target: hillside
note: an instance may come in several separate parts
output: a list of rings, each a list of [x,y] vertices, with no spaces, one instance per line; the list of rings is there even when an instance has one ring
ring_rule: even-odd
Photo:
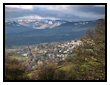
[[[74,40],[63,42],[58,42],[44,43],[40,43],[40,44],[24,46],[7,48],[5,50],[5,79],[8,80],[97,80],[95,81],[100,80],[105,81],[106,77],[106,72],[105,65],[107,64],[106,60],[105,51],[105,43],[106,45],[105,36],[105,20],[101,20],[95,27],[96,28],[89,29],[86,31],[86,35],[84,36],[79,40]]]
[[[24,21],[18,23],[17,21],[7,22],[6,21],[5,28],[5,42],[6,46],[11,46],[18,45],[16,46],[22,45],[26,45],[40,43],[48,42],[59,41],[64,41],[73,39],[77,39],[83,36],[84,36],[85,33],[88,28],[92,28],[93,27],[97,24],[99,20],[95,20],[97,21],[83,21],[75,22],[59,21],[55,21],[57,22],[53,21],[53,23],[51,20],[51,25],[53,25],[57,23],[57,24],[60,23],[59,26],[53,26],[53,28],[46,27],[45,29],[36,29],[32,27],[33,23],[37,23],[37,21],[30,22]],[[43,21],[45,22],[39,22],[39,24],[36,25],[39,27],[41,23],[44,24],[46,23],[47,25],[47,21]],[[29,26],[22,25],[25,23],[27,23]],[[48,25],[50,22],[49,20]],[[23,24],[21,24],[22,22]]]

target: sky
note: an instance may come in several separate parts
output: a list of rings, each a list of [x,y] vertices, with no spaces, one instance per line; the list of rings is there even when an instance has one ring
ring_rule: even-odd
[[[5,18],[6,22],[8,20],[25,19],[35,19],[33,20],[40,19],[45,19],[60,20],[74,21],[78,21],[82,20],[80,21],[91,20],[95,20],[100,19],[105,17],[105,5],[5,5]]]

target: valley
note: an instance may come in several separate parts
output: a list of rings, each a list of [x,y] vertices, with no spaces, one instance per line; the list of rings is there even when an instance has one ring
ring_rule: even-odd
[[[100,82],[99,81],[103,82],[107,82],[107,56],[106,47],[107,41],[106,36],[107,38],[107,3],[99,3],[91,4],[85,3],[85,4],[63,3],[44,3],[36,4],[28,3],[25,5],[22,3],[3,3],[3,30],[4,36],[3,43],[4,49],[3,47],[4,52],[3,59],[3,82],[28,81],[28,82],[33,81],[37,82],[36,81],[40,82],[46,80],[47,82],[49,81],[53,82],[54,80],[59,82],[60,80],[65,82],[70,81],[82,81],[86,82],[84,80]]]
[[[87,29],[94,27],[98,22],[100,20],[90,21],[84,21],[72,22],[61,20],[17,20],[13,21],[9,21],[5,23],[5,43],[6,55],[16,59],[23,63],[25,63],[25,67],[29,68],[32,70],[38,69],[43,66],[51,62],[57,63],[60,61],[64,61],[70,57],[72,57],[78,55],[74,53],[74,48],[78,46],[82,43],[79,39],[80,39],[80,37],[84,36]],[[39,29],[44,25],[47,27],[42,28],[44,29]],[[34,28],[37,27],[38,27],[38,29]],[[53,26],[53,28],[50,27]],[[48,27],[46,26],[48,25]]]
[[[81,42],[80,40],[69,40],[71,41],[59,42],[43,43],[38,44],[34,45],[30,45],[22,47],[13,47],[10,49],[6,48],[6,52],[7,56],[14,57],[12,56],[16,56],[14,58],[18,59],[20,62],[24,62],[26,67],[27,67],[34,70],[34,69],[38,69],[42,66],[49,63],[49,62],[53,62],[58,63],[60,61],[65,61],[65,59],[71,57],[71,53],[72,54],[74,53],[73,49],[77,46],[78,46],[82,43]]]
[[[99,20],[93,21],[85,21],[73,22],[69,22],[61,20],[37,20],[19,20],[15,21],[7,22],[5,24],[6,29],[5,30],[5,52],[6,56],[17,59],[20,62],[24,63],[25,67],[31,70],[37,70],[51,62],[53,62],[57,64],[61,61],[61,62],[65,62],[66,59],[71,58],[78,55],[75,53],[74,52],[74,48],[80,45],[81,45],[82,41],[80,41],[80,37],[84,36],[86,32],[86,30],[93,27],[97,24]],[[36,24],[36,26],[40,27],[41,24],[49,24],[54,25],[55,24],[59,25],[52,28],[50,27],[42,29],[39,28],[39,29],[34,28]],[[47,25],[49,26],[51,25]]]
[[[6,31],[5,40],[6,40],[5,45],[5,65],[7,74],[6,75],[8,79],[8,75],[15,79],[20,77],[21,81],[22,79],[29,80],[65,80],[65,79],[69,80],[73,80],[77,79],[80,80],[80,78],[86,80],[101,80],[99,79],[104,80],[105,76],[104,72],[105,70],[105,38],[104,34],[105,29],[104,24],[104,20],[100,21],[100,23],[96,25],[95,29],[94,26],[99,21],[97,20],[98,21],[82,22],[68,22],[52,28],[39,29],[29,28],[25,26],[19,26],[14,21],[14,25],[12,24],[6,27],[10,26],[10,28],[6,28],[5,33]],[[102,28],[98,27],[97,26],[103,25]],[[14,74],[16,75],[11,75],[10,73]],[[84,77],[80,75],[84,75],[86,77]],[[21,29],[23,29],[24,28],[23,32]],[[95,32],[92,31],[94,30]]]

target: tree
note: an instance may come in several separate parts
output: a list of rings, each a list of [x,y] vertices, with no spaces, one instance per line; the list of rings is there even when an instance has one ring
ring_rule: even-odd
[[[9,57],[6,56],[5,59],[5,80],[28,80],[28,78],[26,74],[25,73],[25,68],[23,63],[21,63],[16,59]]]
[[[105,21],[104,19],[102,20],[97,24],[95,28],[89,29],[87,30],[86,34],[82,39],[81,37],[82,44],[74,49],[74,52],[78,55],[74,57],[74,63],[75,63],[79,64],[80,65],[76,68],[81,70],[77,70],[76,74],[78,75],[76,76],[81,76],[81,74],[83,74],[82,79],[87,78],[85,79],[100,80],[104,80],[105,78]],[[87,76],[86,74],[84,78],[84,72],[87,71],[88,71],[88,75]],[[89,67],[90,69],[87,68]]]
[[[41,68],[35,73],[32,75],[32,80],[64,80],[65,78],[65,71],[63,71],[59,70],[57,65],[55,63],[51,62],[52,63],[49,63],[45,66]]]

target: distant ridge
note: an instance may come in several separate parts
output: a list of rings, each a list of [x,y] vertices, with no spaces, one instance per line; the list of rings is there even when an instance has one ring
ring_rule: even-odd
[[[16,21],[6,22],[5,25],[5,44],[8,45],[12,46],[15,45],[23,45],[34,44],[47,42],[60,41],[64,41],[74,39],[80,38],[80,37],[84,36],[85,33],[87,29],[94,27],[95,27],[95,25],[101,20],[99,19],[100,20],[88,21],[84,21],[70,22],[62,20],[41,20],[37,21],[35,20],[31,21],[27,20],[23,21]],[[35,29],[34,26],[37,28],[40,28],[45,27],[42,29]],[[51,27],[53,28],[50,28]]]

